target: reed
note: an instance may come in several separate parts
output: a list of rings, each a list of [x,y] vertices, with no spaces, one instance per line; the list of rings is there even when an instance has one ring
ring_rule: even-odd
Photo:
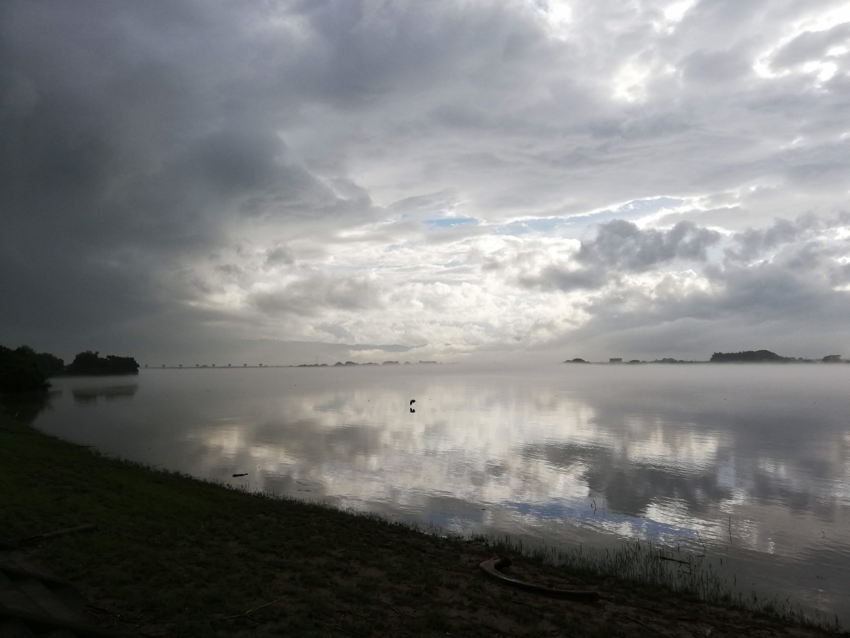
[[[582,545],[566,549],[540,543],[528,544],[509,535],[477,535],[467,538],[488,544],[497,553],[501,552],[519,554],[529,559],[595,577],[603,576],[626,582],[653,587],[689,596],[704,602],[766,614],[796,624],[836,632],[842,630],[837,614],[832,619],[815,611],[806,611],[798,604],[758,595],[754,590],[747,594],[737,587],[737,578],[733,573],[731,584],[727,577],[719,573],[704,553],[698,554],[665,544],[639,540],[624,541],[616,548],[589,548]]]

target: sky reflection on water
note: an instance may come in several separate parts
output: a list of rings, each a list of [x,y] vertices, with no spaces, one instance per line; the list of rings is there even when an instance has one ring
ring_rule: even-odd
[[[603,547],[626,537],[665,541],[724,557],[724,569],[758,588],[850,619],[850,529],[850,400],[846,395],[850,366],[630,366],[560,365],[526,369],[473,369],[462,366],[417,366],[345,369],[150,370],[135,379],[61,379],[49,408],[35,422],[39,428],[118,456],[256,489],[314,499],[461,532],[507,533],[566,547],[577,542]],[[408,411],[414,397],[416,413]]]

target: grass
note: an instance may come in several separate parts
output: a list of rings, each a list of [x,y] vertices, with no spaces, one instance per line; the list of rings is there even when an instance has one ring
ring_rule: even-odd
[[[568,550],[543,546],[526,547],[522,543],[507,536],[495,542],[486,536],[480,539],[495,546],[496,551],[519,554],[528,559],[590,576],[609,576],[643,590],[648,597],[675,592],[689,599],[774,616],[794,625],[823,629],[833,633],[841,633],[841,626],[837,616],[831,619],[804,611],[801,607],[772,598],[759,597],[754,591],[747,596],[740,590],[735,590],[725,577],[715,572],[711,564],[705,562],[705,554],[698,555],[665,545],[643,541],[624,541],[618,549],[585,549],[581,546]]]
[[[27,548],[28,559],[71,581],[103,610],[100,621],[151,636],[500,636],[625,636],[692,635],[739,636],[743,630],[780,633],[800,618],[764,614],[732,599],[720,580],[689,557],[675,558],[667,549],[645,544],[630,545],[615,553],[526,548],[510,539],[462,539],[427,533],[371,515],[356,515],[319,504],[245,492],[103,456],[43,434],[9,416],[0,414],[0,540],[9,541],[95,522],[96,530],[51,538]],[[581,589],[598,588],[605,600],[595,606],[546,599],[487,580],[476,566],[497,552],[514,556],[513,576],[549,586]],[[794,625],[797,636],[826,635],[822,628]]]

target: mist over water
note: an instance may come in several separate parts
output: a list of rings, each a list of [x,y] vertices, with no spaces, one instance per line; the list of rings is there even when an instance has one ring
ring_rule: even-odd
[[[418,365],[345,368],[146,370],[138,377],[55,379],[52,404],[35,419],[40,429],[111,454],[236,485],[317,500],[459,532],[505,533],[556,546],[610,547],[626,539],[654,540],[708,553],[714,566],[748,593],[752,590],[850,621],[850,398],[847,393],[850,365],[598,365],[558,364],[524,368]]]

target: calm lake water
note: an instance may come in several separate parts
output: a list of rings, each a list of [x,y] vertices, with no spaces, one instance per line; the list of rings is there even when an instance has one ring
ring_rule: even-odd
[[[35,418],[36,427],[76,443],[95,446],[103,452],[201,477],[326,502],[463,533],[504,533],[557,546],[611,547],[627,539],[653,540],[707,552],[717,570],[748,592],[755,591],[850,621],[850,365],[555,365],[515,369],[424,365],[341,368],[306,368],[145,370],[137,377],[57,379],[49,406]]]

